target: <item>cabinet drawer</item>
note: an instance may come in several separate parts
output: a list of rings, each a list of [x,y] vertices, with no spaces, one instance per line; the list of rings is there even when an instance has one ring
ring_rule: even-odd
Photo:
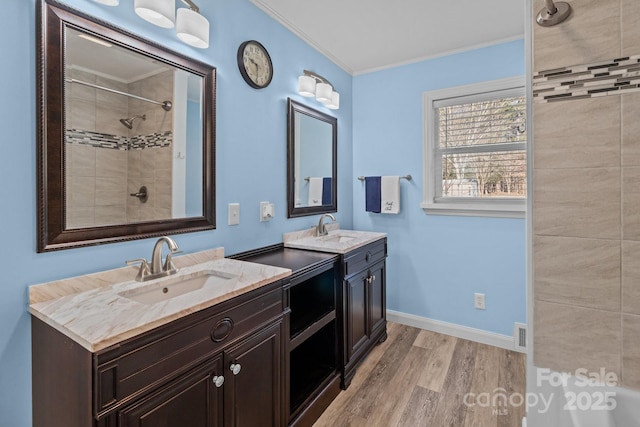
[[[367,268],[386,257],[386,239],[382,239],[380,240],[357,249],[347,255],[344,260],[344,275],[349,276],[357,273]]]
[[[212,308],[203,316],[198,313],[171,323],[148,333],[144,336],[122,346],[120,354],[114,357],[113,351],[98,358],[96,389],[96,412],[108,410],[116,404],[144,392],[193,367],[249,333],[259,326],[283,313],[282,290],[280,286],[267,293],[232,305],[223,303],[219,309]]]

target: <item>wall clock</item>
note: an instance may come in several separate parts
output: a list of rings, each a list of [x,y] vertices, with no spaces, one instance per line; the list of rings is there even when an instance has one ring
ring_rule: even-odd
[[[237,61],[240,73],[249,86],[258,89],[264,88],[268,86],[272,80],[273,72],[272,61],[267,51],[262,44],[254,40],[244,41],[239,47],[237,54]]]

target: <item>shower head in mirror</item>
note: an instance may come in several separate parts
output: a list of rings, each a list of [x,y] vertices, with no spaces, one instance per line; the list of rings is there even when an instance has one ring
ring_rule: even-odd
[[[146,115],[137,115],[132,117],[124,119],[120,119],[120,121],[123,125],[129,129],[132,129],[134,120],[139,119],[140,119],[144,121],[146,120]]]

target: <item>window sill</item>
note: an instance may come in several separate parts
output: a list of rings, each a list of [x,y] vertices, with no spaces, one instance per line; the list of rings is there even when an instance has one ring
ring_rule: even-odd
[[[526,201],[519,203],[497,203],[489,205],[474,203],[463,203],[457,202],[453,203],[441,202],[437,203],[423,202],[421,206],[427,215],[471,216],[476,217],[518,218],[525,218],[526,208]]]

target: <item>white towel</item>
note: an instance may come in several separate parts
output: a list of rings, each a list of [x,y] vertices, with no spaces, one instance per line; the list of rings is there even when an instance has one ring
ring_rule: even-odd
[[[308,206],[322,206],[323,181],[323,177],[310,177],[309,180]]]
[[[381,213],[388,214],[399,214],[400,210],[400,176],[383,176],[381,179]]]

